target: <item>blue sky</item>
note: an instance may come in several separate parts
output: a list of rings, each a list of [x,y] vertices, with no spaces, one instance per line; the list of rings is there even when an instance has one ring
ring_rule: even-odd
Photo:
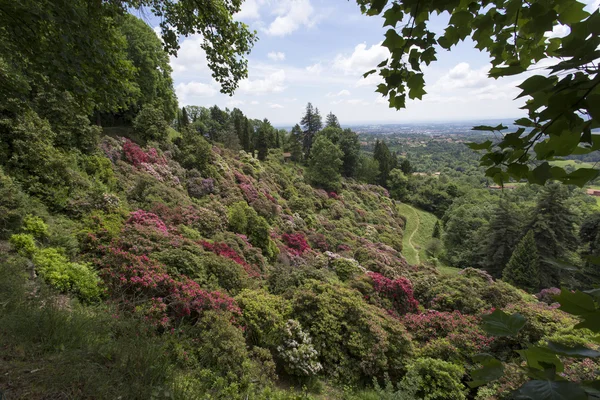
[[[487,78],[489,57],[475,49],[470,42],[460,44],[449,52],[441,50],[438,54],[438,61],[424,69],[427,95],[420,101],[408,101],[406,109],[398,111],[389,109],[384,99],[374,91],[378,83],[376,75],[364,80],[361,75],[388,57],[386,50],[380,46],[385,30],[380,17],[363,16],[354,1],[336,0],[246,0],[236,18],[246,23],[258,32],[259,40],[255,45],[249,58],[249,77],[243,81],[233,97],[221,94],[206,65],[205,56],[199,45],[202,38],[196,37],[183,38],[178,57],[171,60],[176,91],[181,105],[237,107],[252,118],[267,118],[276,125],[289,125],[299,121],[307,102],[312,102],[324,115],[331,111],[338,116],[342,124],[367,123],[391,123],[508,118],[523,115],[519,108],[524,101],[513,101],[519,91],[516,87],[525,77],[515,77],[498,80]],[[441,16],[431,20],[435,29],[442,29],[446,18]],[[588,10],[597,8],[600,0],[589,0]],[[558,29],[554,34],[564,34],[564,29]]]

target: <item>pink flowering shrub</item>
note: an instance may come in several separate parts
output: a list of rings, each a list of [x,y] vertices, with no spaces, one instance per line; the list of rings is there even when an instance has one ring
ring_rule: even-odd
[[[287,246],[290,253],[294,255],[298,256],[302,255],[305,251],[310,249],[309,245],[304,234],[300,232],[297,233],[289,234],[286,233],[282,235],[282,239]]]
[[[481,330],[479,318],[456,311],[452,312],[442,312],[430,310],[422,314],[408,314],[403,316],[401,320],[405,327],[420,344],[423,355],[436,358],[445,358],[467,359],[474,354],[488,350],[494,338],[488,336]]]
[[[248,203],[252,203],[258,200],[259,198],[259,194],[252,184],[248,183],[240,183],[239,186],[244,196],[244,197]]]
[[[196,282],[184,276],[175,279],[166,272],[164,266],[152,260],[145,255],[139,256],[117,248],[112,247],[107,249],[104,256],[95,261],[100,270],[100,275],[104,280],[110,296],[123,308],[128,311],[141,313],[155,325],[165,327],[182,318],[197,320],[207,310],[228,311],[236,315],[240,315],[240,309],[232,298],[220,292],[203,290]]]
[[[145,226],[150,226],[155,228],[166,235],[168,234],[168,229],[164,222],[154,213],[147,212],[143,210],[138,210],[131,213],[130,218],[125,222],[128,224],[135,224]]]
[[[395,315],[402,315],[411,312],[415,312],[418,307],[418,301],[414,299],[412,285],[408,279],[401,277],[392,280],[376,272],[368,272],[368,276],[372,279],[374,291],[381,297],[387,300],[391,303],[391,307],[388,311]]]
[[[200,241],[199,243],[206,250],[214,253],[222,257],[227,258],[242,266],[246,272],[250,277],[256,277],[260,276],[260,272],[256,268],[249,264],[236,252],[226,243],[211,243],[207,241]]]
[[[534,296],[541,302],[545,302],[543,303],[551,304],[556,303],[556,300],[554,300],[554,296],[559,295],[561,291],[559,288],[551,287],[553,288],[549,288],[543,289],[538,293]]]

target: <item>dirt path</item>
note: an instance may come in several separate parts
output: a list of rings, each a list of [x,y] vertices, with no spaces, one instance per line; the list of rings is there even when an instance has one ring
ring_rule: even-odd
[[[418,230],[420,226],[420,219],[417,211],[411,206],[406,205],[411,209],[411,210],[415,216],[415,219],[416,225],[409,237],[408,242],[410,246],[411,246],[415,253],[415,257],[418,265],[419,263],[420,265],[420,260],[419,251],[414,245],[412,241],[414,235]]]

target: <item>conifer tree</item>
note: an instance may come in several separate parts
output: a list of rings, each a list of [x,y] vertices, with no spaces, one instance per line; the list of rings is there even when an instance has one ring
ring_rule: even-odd
[[[391,168],[392,160],[392,156],[386,144],[382,141],[376,140],[374,151],[374,158],[379,164],[379,170],[378,183],[382,186],[386,186]]]
[[[342,160],[343,152],[333,142],[323,135],[318,135],[315,141],[309,160],[307,172],[308,177],[312,184],[327,190],[339,190],[341,178],[340,169],[343,163]]]
[[[517,213],[517,209],[506,199],[502,199],[497,206],[489,224],[486,245],[484,265],[486,270],[495,277],[500,277],[504,268],[507,264],[517,244],[521,229]]]
[[[540,195],[533,213],[532,221],[528,228],[533,231],[540,258],[540,278],[542,287],[560,286],[562,269],[558,266],[569,256],[571,252],[577,249],[578,243],[575,226],[576,222],[576,217],[567,204],[568,190],[565,186],[556,183],[546,186]]]
[[[303,131],[304,135],[303,142],[305,157],[308,159],[310,155],[310,151],[313,143],[314,137],[318,131],[322,129],[322,121],[318,109],[314,109],[311,103],[309,102],[306,107],[306,111],[301,121],[301,124],[304,130]]]
[[[303,156],[302,147],[303,137],[303,133],[300,125],[296,124],[292,129],[288,137],[287,144],[287,150],[291,153],[291,157],[292,161],[298,162],[302,160]]]
[[[331,112],[327,115],[326,120],[326,122],[325,126],[328,127],[341,128],[339,121],[336,115],[335,115]]]
[[[190,122],[189,119],[187,111],[185,107],[182,108],[181,120],[181,124],[182,128],[184,128],[188,126]]]
[[[534,292],[538,290],[540,285],[539,268],[539,258],[533,231],[530,230],[521,240],[516,247],[506,267],[503,272],[503,278],[506,282],[530,292]]]
[[[241,131],[240,140],[240,144],[243,149],[244,150],[248,152],[251,151],[250,144],[251,130],[251,126],[249,123],[248,118],[244,117]]]
[[[432,238],[435,238],[440,239],[441,237],[441,227],[439,221],[439,220],[435,223],[432,235]]]
[[[256,136],[255,148],[258,153],[258,160],[265,160],[268,153],[269,141],[272,134],[272,127],[270,123],[266,118],[260,125],[257,131]]]

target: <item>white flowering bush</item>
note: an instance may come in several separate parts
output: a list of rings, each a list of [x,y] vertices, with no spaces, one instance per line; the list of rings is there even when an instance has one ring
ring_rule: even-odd
[[[290,318],[283,329],[283,343],[277,347],[279,357],[283,363],[287,373],[302,377],[311,377],[316,375],[322,370],[322,366],[318,359],[318,353],[312,344],[312,341],[308,333],[304,332],[299,322]]]

